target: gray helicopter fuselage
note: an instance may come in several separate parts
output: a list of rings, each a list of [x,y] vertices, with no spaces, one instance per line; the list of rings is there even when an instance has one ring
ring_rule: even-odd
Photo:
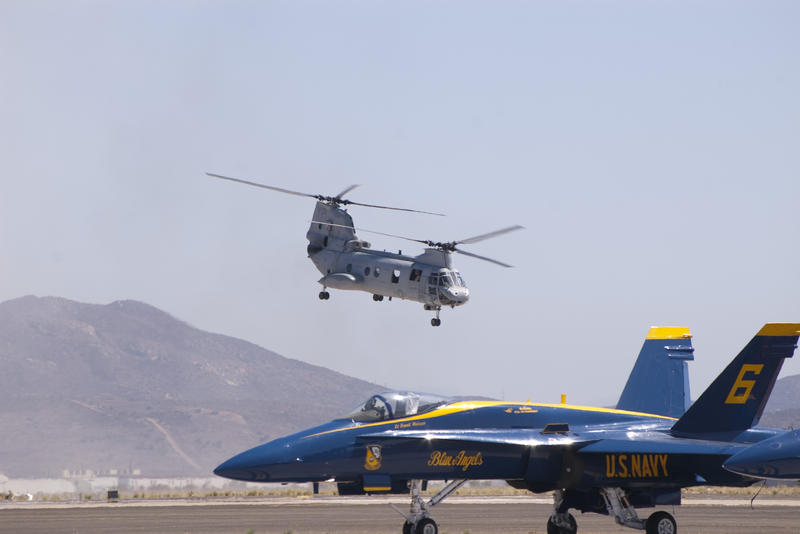
[[[359,239],[356,234],[351,216],[343,209],[324,202],[317,202],[312,222],[307,233],[309,257],[323,276],[319,281],[325,288],[364,291],[380,297],[390,297],[416,301],[434,309],[444,306],[456,306],[465,304],[469,298],[469,292],[458,271],[452,268],[451,252],[429,247],[422,254],[413,257],[397,253],[371,250],[368,242]]]

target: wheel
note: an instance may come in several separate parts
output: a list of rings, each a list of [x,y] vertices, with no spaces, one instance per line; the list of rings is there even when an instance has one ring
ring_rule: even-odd
[[[423,518],[416,524],[415,534],[438,534],[438,527],[433,519],[429,518]]]
[[[575,534],[577,531],[577,525],[576,521],[572,515],[568,513],[566,516],[566,520],[569,524],[568,527],[562,527],[555,524],[553,520],[553,515],[548,519],[547,526],[547,534]]]
[[[383,301],[384,297],[382,295],[374,294],[373,295],[373,300],[376,301]]]
[[[402,534],[414,534],[414,525],[411,523],[406,521],[403,526],[402,530]]]
[[[431,321],[431,325],[435,327],[440,326],[441,322],[441,320],[437,318],[432,318]]]
[[[676,522],[672,515],[663,511],[658,511],[649,516],[646,522],[646,534],[677,534],[677,527]]]
[[[325,300],[326,291],[321,291],[319,294],[319,299],[321,300]]]

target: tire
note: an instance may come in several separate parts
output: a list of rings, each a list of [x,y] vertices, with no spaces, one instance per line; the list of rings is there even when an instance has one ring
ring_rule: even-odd
[[[402,530],[402,534],[414,534],[414,526],[413,524],[406,521],[403,526]]]
[[[436,523],[433,519],[429,518],[423,518],[417,523],[416,528],[415,534],[438,534],[438,527]]]
[[[646,522],[646,534],[677,534],[677,525],[673,516],[666,512],[662,511],[658,511],[649,516]]]
[[[563,528],[556,525],[553,521],[552,515],[548,520],[547,525],[547,534],[575,534],[577,531],[577,522],[572,514],[567,514],[567,520],[570,526],[567,528]]]

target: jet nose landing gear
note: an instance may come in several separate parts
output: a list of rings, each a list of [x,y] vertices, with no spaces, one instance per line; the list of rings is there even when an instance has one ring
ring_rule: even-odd
[[[415,525],[408,522],[404,523],[402,532],[405,534],[438,534],[438,527],[435,521],[430,518],[423,518]]]
[[[402,534],[438,534],[439,530],[437,524],[429,515],[429,509],[441,502],[467,481],[463,479],[451,481],[440,491],[427,502],[421,497],[422,485],[422,480],[410,480],[411,506],[408,514],[404,513],[392,504],[392,507],[406,519],[402,529]]]

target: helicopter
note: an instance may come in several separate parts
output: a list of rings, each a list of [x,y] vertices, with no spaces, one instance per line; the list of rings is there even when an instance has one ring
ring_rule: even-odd
[[[320,301],[330,299],[328,288],[370,292],[374,301],[396,298],[422,303],[426,311],[432,311],[436,314],[431,320],[431,326],[441,326],[440,311],[444,306],[454,308],[468,303],[470,293],[459,271],[453,267],[452,254],[456,253],[483,260],[508,268],[513,266],[506,263],[460,249],[459,245],[472,244],[524,228],[518,224],[462,240],[445,242],[417,239],[355,227],[347,206],[351,205],[443,216],[439,213],[357,202],[342,198],[359,185],[351,185],[336,196],[305,193],[212,173],[205,173],[212,177],[298,196],[315,198],[317,202],[306,237],[309,242],[307,249],[308,256],[323,276],[317,281],[324,287],[319,294]],[[372,249],[370,243],[357,237],[356,230],[415,242],[427,245],[422,254],[415,256]]]

